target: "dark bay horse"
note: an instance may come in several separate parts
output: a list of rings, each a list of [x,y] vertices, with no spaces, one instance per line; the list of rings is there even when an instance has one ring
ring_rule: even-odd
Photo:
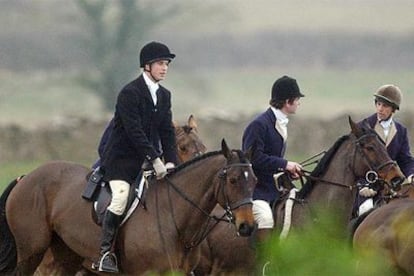
[[[294,201],[290,200],[292,205],[290,220],[285,220],[288,199],[275,206],[275,234],[287,229],[286,222],[290,222],[289,227],[296,229],[304,226],[306,222],[324,214],[324,210],[334,210],[339,221],[346,230],[351,215],[356,193],[356,180],[366,175],[367,171],[375,172],[386,183],[398,184],[404,180],[404,176],[397,165],[390,158],[384,145],[372,129],[358,126],[349,118],[351,133],[340,138],[324,156],[312,173],[308,176],[308,180],[298,193]],[[249,239],[237,236],[230,231],[231,227],[221,221],[211,232],[206,239],[208,246],[203,246],[201,261],[195,271],[196,275],[215,274],[239,274],[243,275],[254,274],[256,262],[256,253]],[[215,211],[219,216],[220,210],[216,207]],[[344,235],[344,240],[348,237]]]
[[[190,115],[186,123],[181,125],[175,122],[173,122],[175,130],[177,153],[180,163],[183,163],[206,152],[206,147],[202,141],[198,134],[198,128],[196,120],[194,116]],[[48,250],[45,255],[41,263],[36,271],[38,275],[61,275],[61,267],[55,260],[54,262],[53,256],[50,250]]]
[[[249,235],[253,231],[254,223],[251,207],[251,198],[256,180],[247,155],[240,151],[230,150],[223,139],[221,151],[207,153],[179,166],[165,178],[151,184],[146,194],[145,203],[146,208],[137,209],[118,233],[117,250],[122,273],[136,275],[151,271],[157,273],[172,271],[190,272],[197,261],[196,247],[191,246],[199,242],[199,237],[210,218],[209,214],[217,203],[228,210],[240,235]],[[67,274],[72,274],[80,269],[82,265],[89,264],[98,257],[100,229],[92,220],[90,211],[92,203],[83,200],[81,196],[89,169],[81,165],[62,161],[56,161],[41,166],[30,173],[16,184],[7,187],[0,199],[0,274],[11,273],[26,275],[33,273],[41,261],[46,250],[50,247],[54,253],[54,257],[67,265]]]
[[[357,252],[362,254],[362,258],[375,254],[384,263],[397,275],[414,275],[414,188],[413,183],[405,185],[401,189],[388,204],[383,205],[369,213],[357,228],[354,234],[353,241],[354,248]]]

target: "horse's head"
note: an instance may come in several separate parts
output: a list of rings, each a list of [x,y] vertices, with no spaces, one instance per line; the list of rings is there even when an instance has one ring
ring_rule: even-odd
[[[238,233],[243,236],[247,236],[251,234],[254,229],[255,225],[252,210],[252,196],[257,180],[249,160],[251,155],[251,152],[245,153],[239,150],[230,150],[227,145],[224,139],[222,141],[222,152],[228,161],[219,174],[219,179],[220,185],[217,185],[215,193],[218,203],[223,207],[227,214],[235,224]]]
[[[398,190],[404,181],[405,177],[396,163],[396,162],[391,159],[384,144],[374,130],[369,127],[358,125],[349,117],[349,121],[351,128],[351,132],[355,137],[355,148],[354,165],[355,174],[359,177],[365,177],[368,182],[372,183],[377,182],[386,184],[385,188],[389,189],[389,188]]]
[[[188,121],[186,125],[180,126],[174,123],[176,139],[177,147],[177,152],[179,160],[182,163],[191,159],[205,152],[206,151],[206,147],[198,136],[197,125],[193,115],[190,115]]]

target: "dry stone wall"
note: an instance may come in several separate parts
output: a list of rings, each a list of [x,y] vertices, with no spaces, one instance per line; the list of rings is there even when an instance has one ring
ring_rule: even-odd
[[[106,121],[97,122],[84,120],[72,121],[65,124],[53,125],[32,130],[13,125],[0,127],[0,164],[8,162],[38,160],[56,160],[60,159],[91,164],[97,156],[97,146],[101,135],[106,125]],[[298,115],[291,117],[289,125],[289,141],[287,155],[306,157],[327,149],[342,135],[349,133],[348,114],[329,119],[306,119]],[[226,139],[231,148],[241,148],[241,139],[244,128],[253,117],[252,116],[235,119],[211,118],[198,118],[195,114],[199,129],[199,133],[209,150],[216,150],[220,148],[222,138]],[[411,145],[414,149],[414,113],[405,113],[397,118],[406,125],[409,131]],[[352,114],[353,120],[359,120],[365,116]]]

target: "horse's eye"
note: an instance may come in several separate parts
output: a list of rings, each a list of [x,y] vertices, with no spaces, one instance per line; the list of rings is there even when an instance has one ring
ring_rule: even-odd
[[[186,146],[179,146],[180,151],[181,151],[185,152],[186,150]]]
[[[364,148],[366,148],[366,150],[370,151],[374,151],[375,149],[373,146],[369,145],[368,145]]]

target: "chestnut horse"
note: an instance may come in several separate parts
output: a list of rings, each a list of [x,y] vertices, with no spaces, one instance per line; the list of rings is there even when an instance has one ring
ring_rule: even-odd
[[[193,115],[190,115],[188,119],[187,124],[182,125],[178,125],[174,122],[176,140],[177,152],[178,158],[181,163],[188,161],[193,158],[201,154],[206,152],[207,149],[198,134],[198,127],[195,119]]]
[[[413,261],[414,257],[414,189],[413,182],[407,185],[403,185],[402,189],[397,193],[393,194],[393,199],[387,204],[383,205],[369,213],[357,228],[354,234],[353,241],[354,248],[357,252],[362,254],[362,257],[373,255],[372,253],[377,254],[377,257],[383,258],[381,261],[387,265],[396,275],[414,275],[414,265]]]
[[[204,154],[179,166],[162,180],[155,180],[149,187],[145,197],[145,208],[138,208],[119,231],[116,248],[122,273],[138,275],[148,272],[163,273],[169,271],[178,271],[190,273],[197,262],[196,246],[200,241],[200,235],[205,229],[207,223],[211,218],[209,214],[217,203],[228,211],[238,233],[245,236],[250,235],[254,228],[254,222],[251,206],[251,198],[256,180],[246,153],[229,149],[223,139],[221,150]],[[72,274],[80,269],[82,265],[88,265],[98,258],[100,229],[92,220],[91,214],[85,210],[92,209],[92,203],[84,200],[80,196],[86,184],[86,176],[90,170],[81,165],[63,161],[55,161],[41,166],[27,175],[16,184],[7,187],[0,199],[0,274],[11,273],[26,275],[33,273],[41,261],[46,250],[50,247],[56,259],[66,264],[67,274]]]
[[[291,228],[301,227],[312,218],[320,216],[322,210],[332,210],[336,212],[339,221],[345,230],[350,219],[356,194],[356,179],[364,177],[368,171],[376,172],[383,181],[396,185],[404,180],[404,176],[397,165],[390,158],[384,145],[372,129],[359,126],[349,118],[351,133],[340,138],[324,156],[297,195],[295,200],[289,200],[293,205],[290,216],[285,221],[286,199],[275,206],[275,232],[279,232],[283,229],[288,229],[286,222],[288,221]],[[246,275],[254,273],[256,262],[256,253],[252,246],[251,241],[247,238],[239,237],[233,234],[228,224],[220,222],[211,232],[206,239],[208,246],[203,246],[201,260],[195,271],[196,275],[233,273]],[[220,210],[215,208],[216,215],[220,215]]]
[[[198,134],[198,127],[194,116],[190,115],[188,119],[186,124],[180,125],[175,122],[173,122],[175,130],[176,143],[178,160],[181,163],[185,162],[206,152],[206,147],[203,143]],[[53,256],[50,250],[48,250],[45,255],[41,263],[36,272],[37,275],[63,275],[60,271],[60,265],[54,261]]]

